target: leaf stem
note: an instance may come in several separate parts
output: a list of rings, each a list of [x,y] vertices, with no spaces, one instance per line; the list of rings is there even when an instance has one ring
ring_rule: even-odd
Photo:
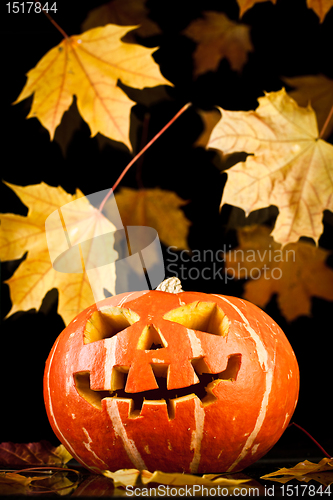
[[[305,433],[319,448],[326,457],[331,459],[332,458],[333,458],[318,442],[311,434],[302,427],[294,422],[291,422],[288,427],[292,426],[293,425],[295,426]]]
[[[35,0],[35,4],[40,6],[40,7],[42,11],[48,19],[57,29],[62,35],[63,37],[67,39],[69,38],[65,31],[62,29],[50,15],[46,10],[44,10],[42,5],[40,1]]]
[[[145,113],[143,123],[141,139],[140,144],[140,149],[141,149],[146,145],[148,136],[148,130],[149,126],[150,116],[148,113]],[[144,157],[142,155],[141,158],[137,161],[136,174],[136,178],[139,190],[143,188],[142,175],[142,166]]]
[[[333,115],[333,105],[332,105],[331,109],[322,128],[319,135],[319,138],[322,138],[329,123]]]
[[[113,186],[105,197],[100,205],[99,210],[101,213],[107,200],[115,190],[123,178],[130,168],[145,152],[179,117],[187,110],[191,103],[188,103],[183,106],[165,126],[152,138],[128,164],[122,172],[118,178]]]

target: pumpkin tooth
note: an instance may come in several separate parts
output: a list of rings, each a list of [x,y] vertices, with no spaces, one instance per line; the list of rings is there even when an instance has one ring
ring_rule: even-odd
[[[123,389],[125,387],[126,381],[126,376],[129,370],[129,367],[113,367],[111,375],[111,391],[115,391],[119,389]]]

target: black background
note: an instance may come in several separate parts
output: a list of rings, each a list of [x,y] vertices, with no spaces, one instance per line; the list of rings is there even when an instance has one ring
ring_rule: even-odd
[[[121,182],[123,186],[159,187],[175,191],[183,198],[190,201],[183,209],[192,224],[189,236],[189,245],[192,250],[218,249],[225,245],[236,245],[236,235],[231,223],[231,216],[243,224],[245,220],[243,211],[226,206],[219,214],[219,206],[226,177],[220,170],[221,164],[216,153],[192,146],[203,126],[196,110],[211,108],[216,105],[232,110],[248,110],[257,108],[257,99],[265,91],[279,90],[284,85],[280,77],[321,73],[333,79],[332,52],[333,8],[322,25],[312,10],[307,9],[305,0],[278,0],[275,6],[268,2],[257,4],[243,16],[242,21],[251,26],[251,36],[255,49],[241,74],[234,73],[224,60],[217,71],[193,80],[192,54],[196,44],[181,34],[182,30],[203,11],[214,10],[224,12],[232,19],[238,20],[238,7],[235,0],[213,1],[154,0],[147,3],[151,17],[161,26],[162,34],[145,43],[149,46],[160,46],[155,55],[163,74],[176,86],[164,93],[161,101],[154,98],[145,105],[146,99],[154,94],[145,91],[139,95],[143,102],[133,106],[131,135],[135,153],[139,150],[145,115],[149,116],[148,139],[152,138],[187,101],[194,104],[158,141],[144,156],[139,180],[135,165]],[[77,188],[88,194],[111,187],[131,158],[126,148],[108,140],[102,148],[98,137],[91,138],[88,126],[82,121],[69,144],[65,156],[57,142],[50,142],[48,133],[36,119],[25,120],[31,105],[30,98],[15,106],[11,104],[18,96],[26,81],[25,75],[46,52],[61,41],[61,35],[43,14],[8,14],[4,1],[1,7],[2,89],[1,96],[2,146],[1,179],[21,186],[43,182],[53,186],[61,185],[70,194]],[[45,439],[58,444],[47,420],[42,397],[42,381],[45,360],[57,336],[65,326],[57,313],[57,291],[47,294],[40,311],[18,312],[1,322],[1,404],[0,441],[31,442]],[[332,303],[313,297],[311,317],[300,317],[289,324],[281,315],[274,297],[265,309],[282,327],[295,351],[300,364],[301,382],[300,399],[293,420],[304,427],[332,453]],[[99,1],[62,1],[57,2],[58,11],[53,17],[69,35],[80,33],[82,23],[91,9],[105,2]],[[293,456],[297,454],[304,458],[321,452],[315,452],[311,440],[305,442],[298,429],[290,428],[270,454]],[[241,296],[243,283],[184,279],[183,289]],[[1,184],[0,211],[25,214],[26,209],[9,188]],[[319,242],[325,248],[332,249],[332,219],[327,212],[324,219],[325,231]],[[8,286],[3,282],[1,289],[1,316],[6,318],[11,306]],[[9,278],[19,262],[4,262],[1,267],[3,281]],[[267,212],[259,211],[251,220],[265,220]]]

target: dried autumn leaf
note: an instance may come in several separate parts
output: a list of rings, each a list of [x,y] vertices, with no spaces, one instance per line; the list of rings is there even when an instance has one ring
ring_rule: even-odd
[[[26,486],[28,486],[31,482],[31,478],[15,473],[6,473],[2,472],[1,474],[0,472],[0,484],[2,488],[2,492],[3,490],[3,486],[11,486],[12,484],[16,486],[19,490],[24,490]]]
[[[222,477],[218,474],[205,474],[202,476],[198,476],[190,474],[174,473],[165,473],[160,471],[156,471],[152,473],[148,471],[142,471],[141,475],[141,479],[143,484],[154,483],[166,484],[175,486],[200,484],[210,486],[218,485],[223,486],[232,486],[245,483],[251,480],[248,479],[233,479]]]
[[[283,78],[284,82],[292,87],[296,87],[296,89],[287,93],[298,103],[299,106],[306,106],[310,103],[312,108],[316,113],[319,131],[321,131],[328,117],[330,111],[333,106],[333,80],[328,78],[324,75],[306,75],[306,76]],[[333,130],[333,116],[332,116],[321,138],[325,138],[329,137]]]
[[[132,486],[136,484],[141,473],[138,469],[122,469],[117,471],[113,472],[107,470],[103,472],[104,476],[113,480],[114,486],[116,488],[119,486],[127,486],[132,485]]]
[[[65,38],[60,44],[49,51],[39,62],[36,67],[28,72],[28,81],[15,102],[16,104],[34,93],[33,105],[27,118],[36,117],[50,133],[52,139],[65,111],[69,108],[76,94],[78,111],[90,127],[92,136],[100,133],[114,140],[124,142],[130,149],[129,134],[129,124],[130,110],[133,103],[117,85],[118,79],[126,85],[141,89],[169,83],[161,74],[157,65],[152,58],[152,50],[138,45],[122,43],[121,39],[129,29],[112,25],[92,29],[82,34]]]
[[[19,471],[22,473],[14,473],[8,472],[0,473],[0,479],[1,495],[7,495],[19,494],[22,495],[30,495],[34,493],[48,492],[49,493],[59,493],[63,495],[67,495],[77,488],[78,482],[73,482],[66,477],[67,472],[66,469],[63,471],[58,471],[52,474],[42,474],[35,476],[30,476],[23,475],[23,471]]]
[[[208,71],[216,71],[223,57],[227,59],[232,70],[241,71],[248,58],[248,52],[254,51],[250,36],[250,28],[246,25],[235,22],[231,20],[223,13],[208,11],[203,13],[203,18],[193,20],[183,33],[196,42],[197,46],[194,53],[195,73],[195,77]]]
[[[58,288],[59,294],[58,312],[63,318],[66,324],[81,311],[93,303],[96,297],[96,288],[102,294],[104,288],[115,294],[115,277],[114,264],[109,264],[107,272],[103,266],[103,272],[97,268],[83,273],[81,263],[78,244],[81,249],[81,256],[85,262],[91,260],[91,246],[83,248],[82,233],[85,240],[89,242],[97,235],[108,233],[113,234],[115,226],[101,214],[99,210],[91,205],[86,197],[79,191],[73,196],[65,192],[60,186],[56,188],[41,182],[41,184],[23,187],[7,184],[29,209],[26,217],[14,214],[0,214],[0,259],[4,261],[18,259],[28,252],[27,256],[8,281],[12,303],[11,314],[19,310],[39,309],[45,294],[53,288]],[[72,248],[76,247],[80,262],[75,261],[75,255],[65,252],[68,248],[62,225],[52,224],[48,226],[48,243],[46,238],[45,223],[49,215],[62,207],[66,225],[67,236]],[[58,272],[53,266],[48,249],[53,246],[63,245],[64,255],[57,262],[64,272]],[[112,247],[100,252],[114,252],[114,258],[108,261],[115,262],[117,254]]]
[[[140,471],[136,469],[127,469],[114,472],[106,471],[103,472],[104,476],[111,478],[114,482],[115,487],[122,486],[133,486],[140,481],[144,485],[151,483],[155,483],[175,486],[190,485],[203,485],[212,486],[217,485],[231,487],[248,482],[248,479],[235,479],[225,478],[218,474],[208,474],[201,476],[179,473],[165,473],[160,471],[156,471],[152,473],[146,470]]]
[[[333,7],[333,0],[307,0],[307,7],[313,9],[314,11],[318,16],[320,20],[322,23],[324,19],[329,10]]]
[[[244,13],[255,5],[255,4],[265,2],[269,0],[236,0],[240,8],[240,17],[242,17]],[[270,0],[273,4],[276,4],[276,0]]]
[[[25,495],[29,489],[30,484],[36,479],[40,479],[40,477],[33,476],[31,477],[27,477],[21,474],[14,473],[8,472],[2,472],[0,475],[0,487],[1,495]],[[45,478],[45,476],[41,476],[41,480]]]
[[[262,476],[261,479],[268,479],[280,482],[285,483],[293,479],[297,479],[301,481],[307,482],[313,479],[327,486],[333,483],[333,459],[324,458],[317,464],[306,460],[297,464],[297,465],[291,468],[282,468],[277,471]]]
[[[190,222],[185,216],[180,207],[188,203],[180,198],[176,193],[158,188],[137,190],[128,188],[121,188],[119,192],[115,196],[116,201],[122,220],[124,226],[148,226],[154,228],[158,233],[160,240],[166,245],[173,245],[179,248],[188,249],[187,238]],[[105,214],[110,217],[108,201],[105,206]]]
[[[221,110],[222,118],[212,132],[208,146],[222,150],[224,154],[243,151],[250,154],[244,162],[240,162],[228,170],[228,178],[222,199],[221,205],[226,203],[239,206],[248,214],[254,210],[274,205],[280,209],[272,235],[276,241],[285,244],[296,241],[302,236],[309,236],[317,242],[323,230],[322,214],[325,209],[333,210],[333,146],[318,137],[318,130],[314,111],[310,107],[301,108],[283,89],[277,92],[266,93],[265,97],[258,98],[259,105],[256,111],[231,111]]]
[[[333,302],[333,270],[326,266],[325,262],[329,254],[326,250],[302,241],[289,244],[283,247],[274,241],[268,227],[252,225],[241,228],[237,231],[239,246],[225,255],[225,263],[227,275],[238,278],[252,278],[245,283],[243,297],[263,308],[268,303],[274,294],[277,294],[277,302],[282,313],[289,322],[299,316],[311,314],[311,297],[316,296]]]
[[[43,441],[32,443],[27,443],[19,444],[10,442],[2,443],[0,445],[0,462],[2,465],[14,467],[31,465],[31,466],[54,465],[63,465],[73,458],[64,447],[62,444],[57,447],[52,446],[49,442],[43,440]]]
[[[162,33],[158,25],[148,17],[149,10],[146,6],[146,0],[112,0],[90,11],[82,26],[83,31],[99,26],[103,26],[107,24],[114,24],[124,26],[139,26],[133,31],[131,31],[125,35],[122,40],[128,43],[135,43],[135,37],[132,35],[136,35],[143,37],[153,36]]]

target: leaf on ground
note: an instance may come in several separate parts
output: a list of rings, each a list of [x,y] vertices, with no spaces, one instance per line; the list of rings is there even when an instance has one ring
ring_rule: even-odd
[[[113,472],[107,470],[103,472],[103,475],[108,478],[112,479],[115,487],[116,488],[120,486],[130,486],[130,485],[134,486],[137,482],[140,476],[141,472],[136,469],[120,469],[120,470]]]
[[[239,162],[227,171],[228,177],[221,204],[236,205],[244,209],[247,215],[254,210],[274,205],[278,207],[279,213],[272,235],[276,241],[285,244],[296,241],[303,235],[312,238],[317,242],[323,230],[322,219],[324,209],[333,210],[333,146],[318,137],[318,131],[315,113],[310,107],[301,108],[283,89],[277,92],[268,93],[258,99],[259,105],[256,111],[231,111],[221,110],[222,118],[212,132],[208,146],[219,149],[225,154],[242,151],[250,154],[244,162]]]
[[[179,248],[188,249],[187,239],[190,222],[185,216],[180,207],[188,203],[178,196],[175,192],[164,190],[157,188],[137,190],[123,187],[115,196],[115,198],[119,211],[124,226],[148,226],[154,228],[157,232],[161,241],[166,245],[173,245]],[[110,217],[108,206],[108,202],[106,202],[105,209],[105,214]]]
[[[115,293],[115,274],[114,263],[118,255],[113,248],[113,239],[107,248],[98,248],[99,253],[96,258],[96,249],[91,243],[94,237],[108,233],[112,236],[116,227],[96,208],[91,205],[86,197],[79,191],[73,196],[67,193],[60,187],[53,187],[44,183],[24,187],[6,183],[29,209],[26,217],[14,214],[0,214],[0,259],[4,261],[19,259],[27,252],[27,256],[7,282],[9,286],[12,305],[11,314],[20,310],[39,309],[45,294],[55,287],[59,292],[59,301],[58,312],[63,318],[66,324],[81,311],[97,300],[96,293],[101,295],[97,299],[104,298],[103,288]],[[46,218],[54,212],[59,215],[48,224],[47,238],[45,227]],[[94,266],[96,259],[111,262],[108,266],[98,269],[98,263]],[[87,271],[82,271],[82,260],[84,261]]]
[[[18,495],[29,496],[35,493],[57,493],[61,495],[66,495],[75,490],[78,484],[78,481],[73,482],[66,477],[67,473],[66,469],[63,471],[57,471],[52,474],[41,474],[33,476],[23,474],[28,474],[28,472],[20,471],[20,473],[4,472],[0,474],[0,479],[1,495]]]
[[[303,241],[289,244],[283,247],[274,241],[268,227],[254,225],[240,228],[237,233],[239,246],[225,254],[225,268],[228,275],[239,279],[250,278],[245,284],[243,297],[261,307],[265,307],[272,297],[277,293],[277,301],[280,309],[285,318],[290,321],[301,315],[311,315],[311,297],[317,297],[333,301],[333,270],[327,266],[325,262],[330,252]]]
[[[18,466],[27,466],[58,465],[60,466],[65,464],[73,458],[62,445],[55,447],[45,440],[39,442],[19,444],[10,442],[0,443],[0,465],[15,467]]]
[[[194,54],[195,76],[198,76],[209,71],[216,71],[222,59],[226,58],[228,61],[232,70],[240,72],[248,59],[248,53],[254,50],[250,37],[250,27],[231,20],[223,13],[208,11],[203,13],[203,18],[193,20],[182,33],[198,43]]]
[[[328,12],[333,6],[333,0],[307,0],[307,7],[313,9],[313,10],[318,16],[320,20],[320,22],[323,22],[325,17]]]
[[[92,29],[82,34],[65,38],[60,44],[49,51],[27,75],[28,79],[15,104],[34,94],[33,104],[27,118],[36,117],[47,128],[52,139],[65,111],[69,108],[76,94],[78,111],[90,127],[92,136],[100,133],[116,141],[124,142],[130,149],[129,129],[130,110],[133,103],[117,85],[118,79],[125,85],[141,89],[169,83],[161,74],[157,65],[152,57],[153,50],[138,45],[122,43],[121,39],[129,29],[110,24],[106,26]]]
[[[232,486],[246,483],[251,480],[247,479],[233,479],[222,477],[221,474],[205,474],[202,476],[198,476],[190,474],[170,473],[165,473],[160,471],[156,471],[152,473],[148,471],[142,471],[141,478],[143,484],[152,483],[156,483],[172,485],[178,486],[185,485],[192,485],[196,484],[209,485],[213,486],[215,485],[228,486]]]
[[[148,17],[149,10],[146,6],[146,0],[113,0],[91,10],[82,25],[82,30],[85,31],[99,26],[103,26],[107,24],[114,24],[124,26],[138,26],[136,29],[131,31],[124,36],[122,40],[128,43],[135,43],[135,34],[143,38],[157,35],[162,33],[158,25]]]
[[[37,476],[26,476],[21,474],[10,472],[0,472],[0,487],[1,495],[27,495],[30,490],[30,485],[36,480],[44,480],[50,477],[45,475]]]
[[[262,476],[261,479],[267,479],[283,483],[285,483],[293,479],[298,479],[296,480],[307,482],[313,479],[327,486],[331,485],[333,482],[333,458],[324,458],[318,463],[314,463],[307,460],[299,463],[295,466],[291,468],[282,468],[277,471]]]
[[[305,107],[310,103],[317,116],[318,128],[321,132],[323,125],[324,125],[332,107],[333,107],[333,80],[324,75],[318,74],[320,75],[310,75],[295,77],[283,78],[283,81],[292,87],[296,88],[295,90],[288,92],[289,96],[293,98],[299,105]],[[322,137],[324,139],[330,136],[333,131],[333,115],[328,124]]]
[[[210,486],[219,485],[230,487],[248,482],[250,479],[233,479],[222,477],[221,474],[207,474],[202,476],[198,476],[190,474],[176,473],[165,473],[160,471],[156,471],[152,473],[146,470],[140,471],[133,469],[126,469],[114,472],[104,471],[103,474],[107,477],[111,478],[114,482],[115,487],[123,486],[146,485],[150,483],[156,483],[176,486],[201,484]]]
[[[265,2],[269,0],[236,0],[240,8],[240,17],[242,17],[244,13],[255,5],[255,4]],[[270,0],[273,4],[276,4],[276,1],[278,0]]]
[[[16,486],[15,491],[16,493],[18,487],[19,490],[24,490],[26,486],[28,486],[31,482],[32,478],[24,476],[20,474],[10,472],[6,473],[7,472],[3,472],[1,473],[0,474],[0,479],[1,491],[3,495],[3,487],[14,485]]]

